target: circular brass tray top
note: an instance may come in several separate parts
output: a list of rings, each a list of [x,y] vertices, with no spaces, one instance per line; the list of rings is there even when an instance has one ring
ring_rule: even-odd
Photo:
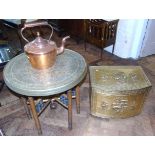
[[[68,49],[65,49],[64,53],[60,55],[58,55],[55,63],[53,67],[49,68],[50,69],[39,70],[32,68],[25,54],[24,53],[17,56],[10,61],[5,67],[3,72],[4,80],[6,84],[9,88],[17,93],[28,96],[45,96],[57,94],[68,90],[72,88],[78,84],[84,77],[86,74],[87,70],[87,66],[85,61],[83,57],[79,54],[78,53]]]

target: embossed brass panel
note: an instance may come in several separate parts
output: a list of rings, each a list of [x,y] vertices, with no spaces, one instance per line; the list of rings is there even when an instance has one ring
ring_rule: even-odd
[[[91,114],[100,117],[126,118],[129,117],[134,116],[140,113],[143,107],[144,102],[147,95],[151,87],[151,84],[140,66],[107,66],[91,66],[90,68],[91,90]]]

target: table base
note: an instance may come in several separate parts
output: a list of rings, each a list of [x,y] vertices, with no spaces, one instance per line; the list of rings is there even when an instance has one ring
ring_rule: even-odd
[[[37,112],[34,97],[28,97],[28,102],[26,102],[26,99],[22,97],[20,98],[22,99],[20,99],[23,104],[28,117],[30,120],[33,117],[35,124],[36,127],[38,131],[38,135],[42,135],[42,131],[40,122],[39,117],[42,112]],[[76,107],[78,115],[80,112],[80,88],[81,87],[77,86],[75,88],[75,96],[72,95],[72,89],[68,90],[66,96],[67,94],[68,103],[67,105],[63,105],[63,107],[65,107],[68,111],[68,129],[71,130],[72,130],[72,98],[75,98],[76,100]],[[50,103],[54,101],[54,102],[56,101],[62,105],[62,103],[57,99],[59,98],[52,98],[54,99],[50,99]],[[49,101],[47,105],[45,108],[49,105]],[[32,113],[32,117],[31,115]]]

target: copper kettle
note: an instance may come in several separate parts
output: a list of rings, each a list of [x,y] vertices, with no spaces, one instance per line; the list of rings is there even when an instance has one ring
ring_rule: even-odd
[[[33,68],[34,67],[36,69],[46,69],[53,66],[56,60],[56,56],[64,52],[64,47],[66,39],[70,38],[71,37],[67,36],[62,39],[62,43],[61,47],[57,48],[57,47],[54,41],[51,41],[51,38],[53,34],[53,27],[46,22],[36,22],[34,23],[29,23],[25,24],[23,28],[21,30],[21,35],[23,39],[27,42],[28,42],[24,47],[24,51],[25,51],[28,58]],[[38,26],[42,26],[45,25],[50,27],[52,31],[50,36],[48,40],[44,39],[41,37],[39,32],[37,32],[37,36],[36,39],[31,42],[28,41],[23,35],[23,33],[24,29]]]

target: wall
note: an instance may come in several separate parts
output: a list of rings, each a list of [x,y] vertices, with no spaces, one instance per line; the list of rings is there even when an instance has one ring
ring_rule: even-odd
[[[142,19],[138,20],[134,19],[121,19],[119,22],[118,27],[116,41],[114,52],[114,54],[120,57],[125,58],[132,58],[136,59],[139,57],[143,41],[144,35],[145,35],[145,31],[147,23],[147,19]],[[105,48],[105,50],[109,51],[107,52],[111,52],[112,50],[112,46]]]
[[[148,23],[144,39],[141,52],[140,55],[142,57],[144,57],[150,55],[155,54],[155,19],[150,19],[149,18]]]

